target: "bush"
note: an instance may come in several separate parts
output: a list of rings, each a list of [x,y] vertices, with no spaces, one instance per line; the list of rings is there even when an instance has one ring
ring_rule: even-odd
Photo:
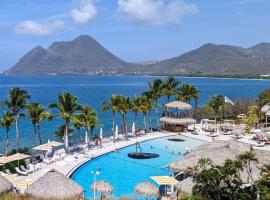
[[[191,196],[186,196],[180,197],[180,200],[204,200],[204,198],[200,196],[194,195],[189,195]]]

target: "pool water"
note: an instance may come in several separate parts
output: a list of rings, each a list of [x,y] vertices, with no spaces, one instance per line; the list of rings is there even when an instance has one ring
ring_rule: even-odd
[[[140,144],[143,152],[152,153],[156,153],[160,155],[160,157],[151,159],[139,160],[130,158],[126,155],[131,152],[135,152],[135,145],[124,148],[116,152],[109,153],[99,157],[86,163],[80,167],[72,174],[71,178],[85,189],[85,197],[92,199],[93,195],[90,189],[90,185],[95,181],[91,172],[99,171],[100,173],[95,180],[105,180],[111,184],[114,188],[114,197],[125,196],[130,196],[134,195],[134,189],[137,184],[143,182],[148,181],[155,184],[150,178],[150,176],[167,175],[171,174],[170,170],[165,166],[169,163],[174,160],[181,158],[186,149],[186,148],[191,149],[203,144],[204,142],[178,135],[174,136],[156,139],[144,142]],[[181,142],[169,141],[168,138],[173,138],[184,139],[185,141]]]

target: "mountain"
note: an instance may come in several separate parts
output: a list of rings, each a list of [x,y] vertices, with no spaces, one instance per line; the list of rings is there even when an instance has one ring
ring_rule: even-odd
[[[205,44],[199,48],[176,57],[164,60],[154,65],[154,73],[167,74],[179,74],[200,75],[235,76],[240,75],[247,76],[251,74],[256,75],[265,74],[270,73],[270,44],[266,43],[256,45],[247,49],[240,47],[227,45]]]
[[[135,75],[179,75],[202,76],[225,76],[232,77],[239,76],[246,77],[248,76],[253,77],[265,74],[270,74],[270,43],[260,43],[254,46],[247,48],[237,47],[239,46],[210,44],[210,43],[176,57],[160,61],[150,61],[134,63],[127,62],[114,55],[102,46],[95,40],[89,36],[82,35],[71,41],[53,43],[49,48],[45,49],[41,46],[37,46],[20,59],[14,66],[5,72],[5,74],[49,74],[53,75],[70,74],[101,75],[120,75],[124,74]]]
[[[37,46],[20,59],[14,66],[5,72],[5,74],[86,74],[90,75],[97,74],[120,74],[126,72],[127,68],[131,73],[135,73],[140,71],[140,65],[135,64],[126,62],[111,53],[102,46],[95,40],[89,36],[83,35],[78,37],[71,41],[63,42],[57,42],[52,44],[49,48],[45,49],[41,46]]]

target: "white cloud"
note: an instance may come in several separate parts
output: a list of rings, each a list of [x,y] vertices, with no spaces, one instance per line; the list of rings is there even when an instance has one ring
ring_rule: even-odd
[[[38,21],[26,20],[28,21],[23,21],[16,25],[14,30],[16,33],[20,33],[33,35],[42,36],[46,36],[51,34],[61,29],[65,26],[65,22],[62,20],[55,20],[50,22],[44,23],[36,22]]]
[[[189,14],[195,14],[199,11],[196,5],[187,3],[182,0],[172,0],[166,4],[164,0],[118,0],[118,7],[117,16],[121,19],[125,21],[131,22],[148,24],[155,25],[164,25],[168,24],[179,25],[181,22],[184,15]]]
[[[92,2],[91,0],[80,0],[80,4],[78,9],[74,9],[70,11],[70,15],[75,23],[83,24],[87,23],[87,22],[95,17],[97,13],[97,9],[96,8]]]

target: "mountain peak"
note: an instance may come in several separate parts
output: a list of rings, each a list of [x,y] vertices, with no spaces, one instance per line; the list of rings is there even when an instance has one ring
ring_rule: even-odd
[[[88,35],[81,35],[77,37],[72,41],[76,41],[74,42],[78,41],[82,42],[91,41],[95,41],[96,43],[96,40],[90,36]]]

